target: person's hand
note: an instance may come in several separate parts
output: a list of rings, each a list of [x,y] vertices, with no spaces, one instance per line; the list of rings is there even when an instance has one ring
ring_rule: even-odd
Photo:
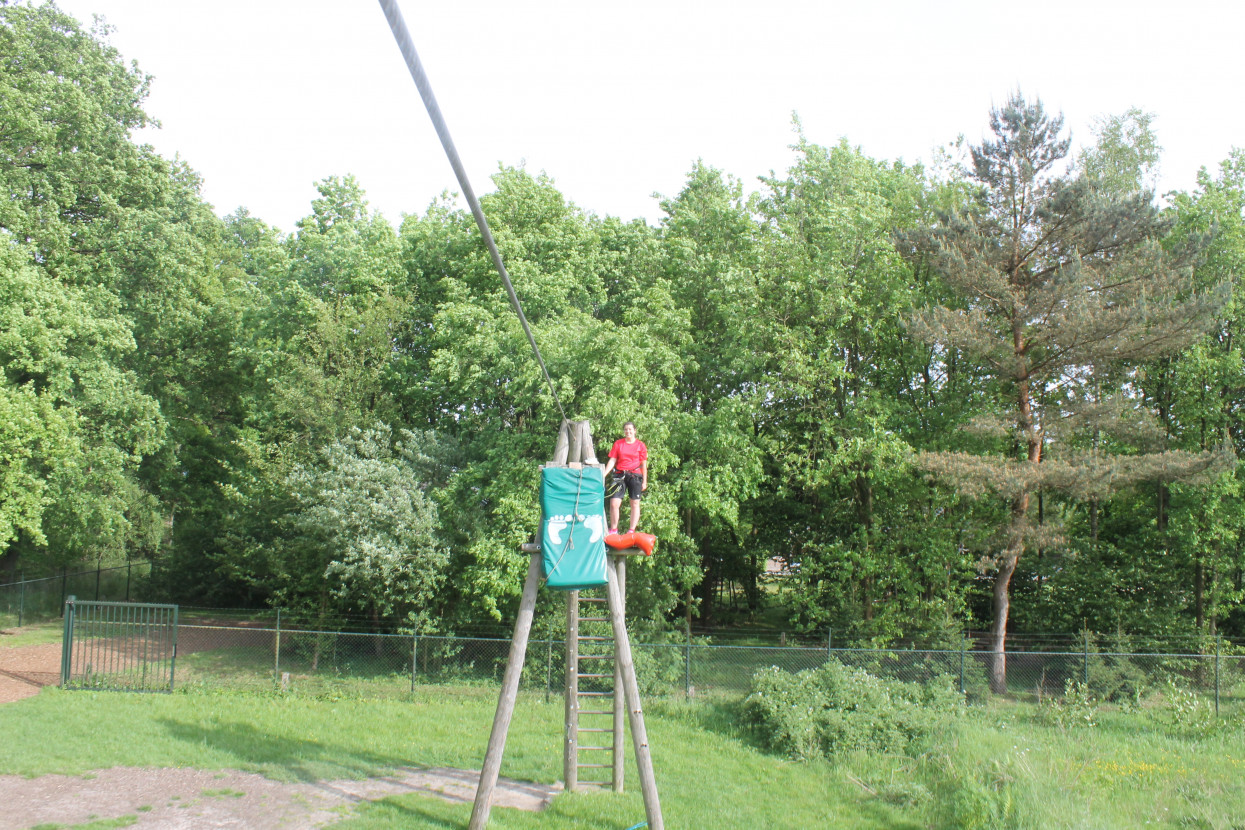
[[[647,489],[647,481],[646,479],[642,481],[642,491],[646,491]]]

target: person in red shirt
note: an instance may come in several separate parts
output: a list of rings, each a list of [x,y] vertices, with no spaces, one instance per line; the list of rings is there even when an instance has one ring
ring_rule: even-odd
[[[636,426],[629,420],[623,427],[623,437],[615,442],[609,453],[604,473],[607,484],[607,497],[609,508],[609,534],[618,533],[621,504],[624,490],[630,498],[630,531],[636,531],[640,520],[642,494],[647,488],[647,464],[648,452],[644,443],[638,440]]]

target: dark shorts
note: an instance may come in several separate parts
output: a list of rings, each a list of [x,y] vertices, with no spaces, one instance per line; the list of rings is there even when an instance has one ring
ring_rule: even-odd
[[[615,471],[610,474],[610,479],[607,483],[607,499],[622,499],[625,491],[630,500],[638,501],[642,500],[642,488],[643,476],[637,471]]]

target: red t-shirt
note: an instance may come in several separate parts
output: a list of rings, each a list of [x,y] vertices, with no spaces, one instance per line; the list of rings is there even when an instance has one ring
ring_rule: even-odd
[[[632,471],[639,472],[647,458],[647,449],[644,443],[638,439],[629,445],[625,439],[617,439],[607,457],[615,459],[615,468],[619,471]]]

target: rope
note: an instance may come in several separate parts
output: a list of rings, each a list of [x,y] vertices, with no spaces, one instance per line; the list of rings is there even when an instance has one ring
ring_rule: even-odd
[[[379,0],[380,4],[445,151],[497,270],[554,399],[565,421],[566,415],[500,255],[479,202],[475,195],[446,125],[403,18],[395,0]]]

